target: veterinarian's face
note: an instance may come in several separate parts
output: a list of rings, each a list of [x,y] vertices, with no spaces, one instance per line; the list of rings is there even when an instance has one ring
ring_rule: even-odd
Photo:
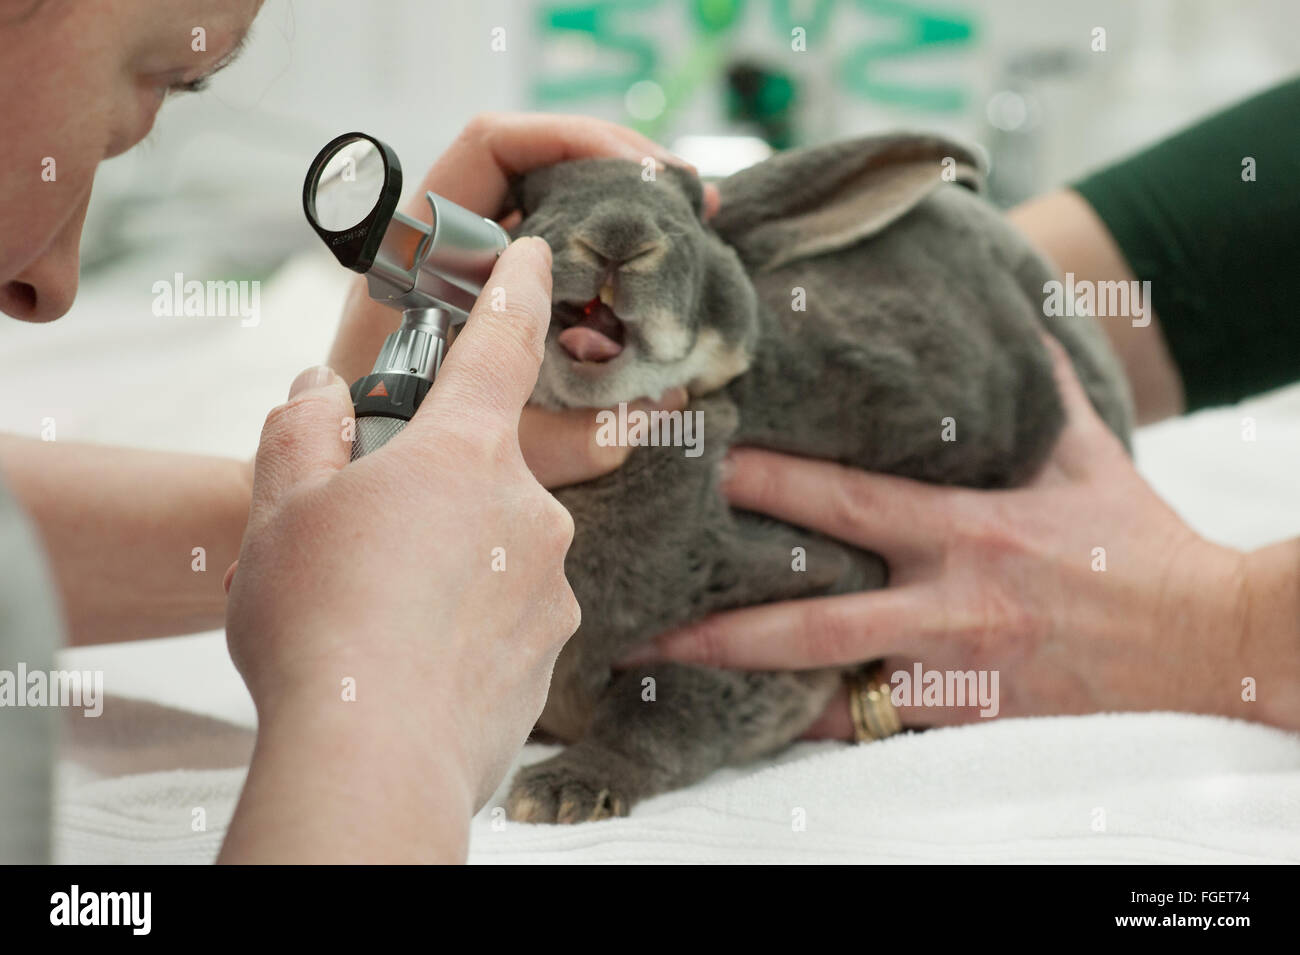
[[[0,103],[0,310],[24,321],[50,321],[63,315],[71,305],[77,288],[80,236],[95,171],[99,162],[128,150],[147,135],[166,96],[208,76],[236,50],[263,0],[0,0],[0,87],[6,92]]]

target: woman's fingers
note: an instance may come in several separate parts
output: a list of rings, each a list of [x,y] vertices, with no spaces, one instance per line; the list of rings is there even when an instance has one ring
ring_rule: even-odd
[[[897,653],[921,656],[930,648],[930,636],[942,628],[942,621],[935,618],[935,603],[922,587],[904,587],[837,596],[769,604],[714,615],[687,626],[662,635],[627,658],[629,663],[660,659],[701,665],[754,670],[808,669],[848,665]]]
[[[704,183],[702,190],[703,197],[702,208],[702,212],[703,218],[707,221],[713,218],[719,210],[721,203],[719,190],[715,184],[711,183]]]
[[[690,168],[688,164],[642,134],[611,122],[575,115],[487,113],[475,117],[431,169],[422,186],[483,215],[495,215],[507,195],[509,177],[536,168],[575,159],[599,157],[624,158],[639,161],[648,158]]]
[[[302,372],[292,384],[288,400],[271,411],[264,425],[254,465],[250,523],[272,510],[284,495],[298,486],[323,481],[348,464],[351,443],[344,441],[345,427],[353,412],[351,399],[346,385],[330,368],[316,367]]]
[[[915,661],[904,657],[886,659],[882,667],[882,676],[891,686],[891,704],[898,714],[902,727],[907,730],[961,725],[979,720],[979,708],[974,702],[965,706],[935,706],[911,705],[915,694],[907,693],[896,695],[901,702],[895,703],[893,689],[895,685],[894,674],[905,672],[911,680],[909,687],[915,688]],[[855,736],[847,687],[841,686],[820,717],[802,734],[805,739],[832,739],[853,740]],[[933,669],[937,667],[922,663],[924,669]]]
[[[724,489],[731,503],[738,508],[761,512],[898,559],[931,551],[946,539],[946,499],[940,489],[898,477],[858,471],[835,463],[748,449],[737,449],[729,455]]]
[[[539,483],[548,488],[553,489],[594,479],[619,468],[632,450],[631,446],[600,442],[599,409],[578,408],[555,411],[529,406],[524,408],[520,421],[519,438],[524,458]],[[646,400],[633,403],[629,410],[670,411],[685,409],[689,399],[686,390],[679,388],[670,390],[657,403]]]

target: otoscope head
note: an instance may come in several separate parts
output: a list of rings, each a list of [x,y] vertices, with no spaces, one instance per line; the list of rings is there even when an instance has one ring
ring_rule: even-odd
[[[463,322],[510,238],[498,224],[429,191],[424,194],[428,222],[395,211],[402,187],[401,164],[391,147],[366,133],[354,132],[336,137],[315,156],[304,181],[303,206],[308,222],[343,266],[367,276],[371,297],[395,308],[446,308],[454,324]]]

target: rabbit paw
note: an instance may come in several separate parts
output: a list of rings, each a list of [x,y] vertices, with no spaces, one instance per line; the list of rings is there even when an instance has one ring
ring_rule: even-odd
[[[603,762],[592,763],[570,749],[542,762],[523,768],[515,778],[506,801],[507,817],[517,822],[571,824],[625,816],[631,808],[631,800],[626,796],[627,790]]]

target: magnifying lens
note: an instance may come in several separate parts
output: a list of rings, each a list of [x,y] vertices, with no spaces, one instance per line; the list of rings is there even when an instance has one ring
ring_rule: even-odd
[[[449,329],[464,322],[510,237],[499,225],[429,191],[424,194],[428,223],[396,211],[402,188],[401,164],[391,147],[366,133],[341,134],[321,149],[310,166],[303,187],[303,206],[308,222],[343,266],[366,276],[370,298],[403,312],[401,326],[387,338],[371,373],[351,385],[357,427],[351,454],[353,461],[383,445],[405,427],[432,385],[446,352]]]

